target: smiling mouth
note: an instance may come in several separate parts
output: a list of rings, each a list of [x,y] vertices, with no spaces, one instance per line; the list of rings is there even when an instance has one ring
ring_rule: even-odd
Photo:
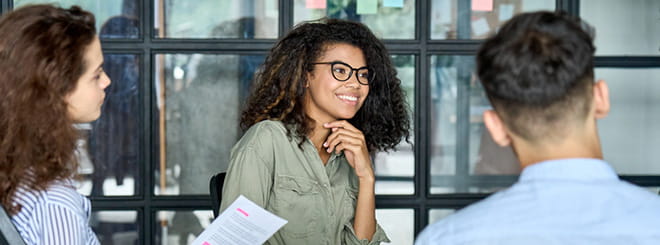
[[[338,98],[344,102],[352,105],[356,105],[358,101],[358,97],[354,96],[346,95],[337,95]]]

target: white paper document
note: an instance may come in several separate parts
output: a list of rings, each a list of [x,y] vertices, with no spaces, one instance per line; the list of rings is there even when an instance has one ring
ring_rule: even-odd
[[[288,221],[281,218],[269,212],[241,195],[221,214],[193,241],[192,245],[258,245],[263,243],[288,222]]]

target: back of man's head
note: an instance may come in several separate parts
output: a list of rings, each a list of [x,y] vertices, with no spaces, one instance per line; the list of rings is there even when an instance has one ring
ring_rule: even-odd
[[[506,126],[515,134],[528,141],[534,142],[541,139],[562,138],[563,128],[585,120],[591,108],[593,79],[593,58],[595,49],[592,43],[592,35],[583,29],[587,26],[577,18],[562,13],[542,12],[535,12],[518,15],[506,23],[495,36],[488,39],[482,46],[477,55],[477,72],[488,97],[496,111]]]

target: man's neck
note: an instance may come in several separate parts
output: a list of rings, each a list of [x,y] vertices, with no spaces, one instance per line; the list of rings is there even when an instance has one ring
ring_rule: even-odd
[[[600,143],[596,130],[590,133],[582,132],[577,135],[571,135],[558,142],[543,142],[532,144],[524,141],[514,140],[513,145],[517,156],[523,169],[528,166],[540,162],[551,160],[574,158],[588,158],[603,159]]]

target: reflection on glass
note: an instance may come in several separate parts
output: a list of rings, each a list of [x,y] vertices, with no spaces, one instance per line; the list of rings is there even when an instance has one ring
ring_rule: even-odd
[[[196,210],[194,211],[162,211],[156,212],[156,228],[154,234],[154,244],[173,245],[184,245],[191,244],[194,240],[204,229],[208,227],[213,220],[213,212],[209,210]]]
[[[412,145],[404,140],[397,147],[396,151],[382,152],[375,154],[374,162],[376,178],[376,194],[414,194],[414,184],[413,180],[414,174],[414,153]],[[415,55],[392,55],[392,61],[398,72],[398,77],[401,81],[402,87],[406,93],[411,118],[410,122],[413,123],[414,101],[415,67]],[[414,142],[414,137],[410,136],[410,143]],[[414,130],[411,130],[411,134],[413,134]]]
[[[414,210],[410,209],[376,209],[376,218],[379,224],[383,229],[391,241],[389,244],[413,244],[414,234]]]
[[[73,5],[77,5],[86,10],[91,12],[95,15],[97,28],[102,38],[137,38],[140,34],[140,28],[138,0],[106,1],[72,0],[14,0],[14,7],[17,8],[24,5],[42,3],[56,3],[63,7],[67,8]]]
[[[597,55],[658,55],[660,51],[660,1],[654,0],[620,1],[616,0],[580,0],[580,16],[596,28],[595,43]]]
[[[155,141],[159,145],[163,159],[159,159],[159,163],[155,170],[159,179],[154,187],[156,195],[175,195],[208,194],[208,181],[213,174],[226,170],[230,159],[229,154],[231,148],[239,138],[239,124],[240,108],[247,96],[254,72],[263,62],[265,56],[194,54],[161,54],[156,56],[156,90],[159,95],[155,104],[155,111],[160,115],[154,115],[159,121],[160,134],[154,134]]]
[[[103,68],[113,83],[105,90],[106,94],[100,118],[91,123],[78,125],[85,137],[78,142],[78,157],[83,180],[79,188],[80,192],[86,195],[97,196],[128,196],[135,195],[140,182],[138,171],[140,165],[138,161],[140,152],[139,137],[140,132],[139,127],[138,93],[139,73],[140,60],[138,55],[128,54],[105,54]]]
[[[508,0],[474,1],[440,0],[433,0],[431,3],[431,22],[430,26],[432,39],[482,39],[494,34],[497,29],[517,13],[543,10],[553,11],[556,5],[555,0],[526,0],[514,1]]]
[[[483,123],[483,112],[492,108],[480,83],[477,79],[472,79],[469,86],[470,102],[470,107],[469,120],[470,124],[469,133],[469,173],[472,175],[519,175],[521,170],[520,164],[511,147],[501,147],[494,142],[490,134]]]
[[[294,0],[294,23],[297,24],[303,21],[317,20],[324,17],[345,19],[363,23],[369,27],[377,37],[385,39],[415,39],[415,0],[398,1],[402,4],[396,4],[397,1],[356,1],[332,0],[322,1]]]
[[[473,57],[463,56],[433,56],[431,59],[430,79],[431,85],[431,123],[432,127],[431,132],[431,175],[453,175],[456,171],[457,104],[458,96],[458,87],[459,83],[469,83],[471,79],[471,73],[474,66]]]
[[[91,213],[90,224],[94,232],[98,237],[101,244],[116,244],[137,245],[139,240],[140,226],[138,222],[138,211],[96,211]]]
[[[251,0],[243,1],[221,0],[205,0],[187,1],[165,0],[163,1],[156,1],[155,32],[156,37],[165,38],[227,38],[250,39],[278,38],[278,0]]]
[[[430,210],[429,211],[429,215],[428,222],[429,220],[429,225],[435,223],[444,218],[456,212],[458,210],[450,209],[432,209]]]
[[[475,63],[473,56],[432,56],[430,73],[431,91],[431,143],[430,147],[431,193],[475,193],[490,192],[507,186],[514,182],[519,171],[519,165],[510,147],[500,147],[494,143],[483,124],[482,115],[485,110],[490,109],[489,103],[474,73]],[[467,147],[458,147],[459,140],[468,142]],[[458,159],[459,155],[469,158],[464,162]],[[462,135],[466,135],[468,139],[458,139]],[[462,134],[458,130],[464,130]]]
[[[660,120],[660,84],[657,80],[660,75],[660,69],[622,69],[600,68],[595,71],[596,79],[605,79],[609,87],[610,104],[611,108],[609,115],[605,118],[598,121],[599,132],[605,160],[613,166],[620,175],[660,175],[660,165],[656,163],[660,156],[658,149],[660,145],[660,128],[657,124]]]

